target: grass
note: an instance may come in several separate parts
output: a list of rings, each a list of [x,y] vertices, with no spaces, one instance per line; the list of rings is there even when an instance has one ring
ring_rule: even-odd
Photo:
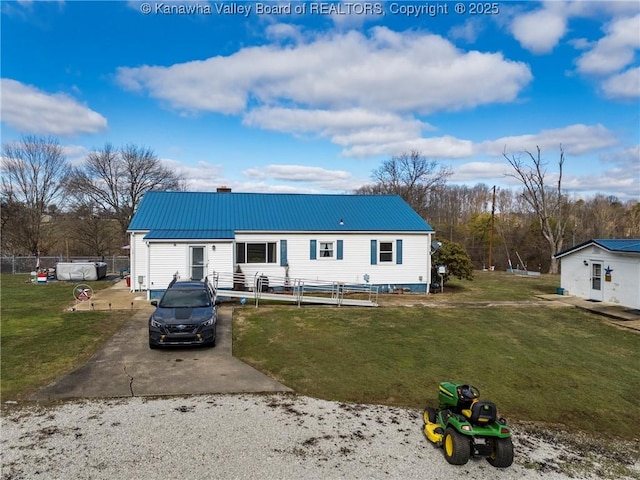
[[[523,301],[532,300],[535,295],[548,294],[556,294],[556,288],[560,286],[560,279],[558,275],[525,276],[514,275],[503,272],[474,271],[474,281],[452,279],[444,285],[444,293],[437,293],[429,296],[429,302],[450,301],[462,302],[475,301]]]
[[[0,379],[0,390],[3,401],[25,399],[38,389],[83,364],[117,331],[130,316],[127,312],[69,312],[64,309],[74,303],[73,291],[75,284],[61,282],[52,282],[41,285],[31,283],[29,276],[3,274],[0,278],[1,283],[0,328],[0,352],[1,356]],[[111,285],[107,280],[86,283],[96,291]]]
[[[554,423],[582,431],[632,439],[637,437],[637,426],[630,418],[640,418],[638,402],[640,335],[610,326],[600,317],[571,308],[554,308],[544,307],[495,306],[491,307],[463,306],[452,308],[418,307],[356,308],[314,307],[298,308],[287,306],[236,309],[234,321],[234,355],[283,382],[301,394],[338,401],[422,407],[436,404],[437,383],[447,380],[470,382],[480,388],[483,397],[495,401],[501,414],[512,420]],[[508,277],[492,275],[484,282],[456,282],[457,295],[432,295],[430,299],[450,297],[444,301],[503,300],[532,300],[535,293],[555,293],[557,277],[538,279]]]
[[[638,402],[640,335],[610,326],[600,317],[570,308],[555,308],[547,307],[487,306],[357,308],[272,306],[256,309],[248,306],[236,309],[234,320],[234,354],[305,395],[334,400],[418,407],[436,403],[436,383],[446,380],[470,381],[481,389],[482,397],[496,401],[502,415],[512,420],[555,423],[581,431],[636,439],[637,427],[631,419],[640,418]],[[1,355],[0,384],[2,399],[27,399],[33,392],[86,362],[129,317],[130,312],[69,312],[64,310],[73,302],[73,284],[58,282],[39,285],[29,283],[29,277],[20,275],[1,275],[0,336]],[[530,301],[537,294],[555,292],[559,277],[517,277],[498,272],[477,272],[474,282],[455,280],[446,285],[444,294],[429,295],[429,302]],[[110,286],[110,282],[87,282],[96,290]],[[425,296],[389,295],[404,301]]]

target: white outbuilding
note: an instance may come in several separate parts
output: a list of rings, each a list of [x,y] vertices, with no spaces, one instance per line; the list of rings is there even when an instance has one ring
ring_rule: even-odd
[[[565,250],[556,254],[554,258],[561,259],[561,287],[565,293],[591,301],[615,303],[633,309],[640,309],[640,239],[593,239]]]

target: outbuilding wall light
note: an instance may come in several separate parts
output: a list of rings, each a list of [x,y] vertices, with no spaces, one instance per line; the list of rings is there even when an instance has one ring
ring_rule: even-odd
[[[587,266],[589,265],[588,261],[584,260],[583,263],[586,267]]]

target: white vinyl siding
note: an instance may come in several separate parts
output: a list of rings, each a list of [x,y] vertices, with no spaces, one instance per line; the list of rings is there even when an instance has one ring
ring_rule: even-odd
[[[188,246],[184,244],[162,243],[150,243],[149,254],[149,274],[151,282],[149,288],[153,290],[166,289],[176,273],[182,278],[189,278],[190,274],[189,265],[189,251]]]
[[[241,242],[259,241],[268,242],[277,242],[280,248],[280,240],[286,239],[287,249],[288,272],[291,279],[323,280],[350,283],[365,283],[364,274],[368,275],[370,283],[379,284],[406,284],[429,283],[430,267],[430,253],[431,234],[401,235],[397,233],[387,236],[374,233],[357,234],[340,233],[339,237],[334,233],[325,235],[316,233],[308,234],[254,234],[244,233],[236,235],[236,241]],[[402,264],[395,264],[396,258],[382,264],[370,265],[370,243],[372,239],[390,243],[397,249],[397,240],[402,239]],[[285,278],[285,267],[277,263],[257,265],[246,264],[241,267],[247,279],[257,274]],[[322,261],[320,245],[326,242],[333,242],[333,261]],[[314,240],[316,244],[317,254],[315,259],[311,258],[310,248]],[[336,258],[338,240],[342,243],[341,250],[342,258],[339,262]]]
[[[132,288],[138,289],[137,275],[146,276],[142,290],[158,290],[166,288],[176,272],[183,278],[189,278],[189,247],[195,245],[204,246],[206,270],[209,276],[215,271],[230,279],[236,267],[236,243],[274,243],[276,248],[274,263],[240,264],[248,285],[258,274],[273,278],[269,284],[276,285],[275,278],[284,279],[287,273],[290,279],[301,279],[311,282],[315,280],[350,283],[365,283],[365,276],[369,277],[369,283],[381,285],[430,284],[430,245],[432,238],[431,233],[410,234],[370,232],[362,233],[293,233],[285,232],[263,233],[237,233],[235,241],[213,242],[152,242],[148,245],[143,239],[145,232],[139,232],[131,235],[132,263]],[[371,241],[392,243],[394,251],[394,260],[371,265]],[[318,252],[316,259],[310,259],[310,246],[313,240],[318,248],[325,243],[333,245],[333,257],[323,259]],[[402,265],[397,263],[398,240],[402,240]],[[286,263],[281,263],[282,245],[286,245]],[[224,280],[219,287],[232,288],[232,282]]]

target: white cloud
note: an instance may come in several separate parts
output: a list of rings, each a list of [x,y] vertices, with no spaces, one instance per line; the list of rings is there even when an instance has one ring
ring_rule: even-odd
[[[421,152],[431,158],[443,158],[452,159],[467,158],[474,154],[474,146],[472,141],[446,136],[423,138],[417,138],[400,142],[395,142],[383,144],[367,145],[357,145],[345,151],[344,155],[349,156],[396,155],[415,150]]]
[[[238,114],[246,110],[249,99],[260,105],[274,106],[284,103],[291,103],[313,109],[337,109],[360,108],[398,112],[417,111],[425,114],[443,110],[457,110],[491,103],[512,101],[532,79],[530,70],[524,63],[506,60],[500,53],[462,52],[440,36],[421,33],[396,33],[384,27],[375,27],[368,36],[355,31],[318,37],[313,41],[285,47],[274,45],[245,48],[227,57],[217,57],[165,67],[158,66],[120,67],[116,76],[122,86],[129,89],[148,92],[151,96],[162,100],[179,110],[216,112]],[[479,84],[476,78],[484,78]]]
[[[474,43],[484,28],[482,23],[477,17],[472,17],[463,23],[453,26],[448,33],[449,37],[455,40],[460,39],[465,41],[468,43]]]
[[[306,194],[323,193],[327,193],[327,190],[321,190],[301,185],[284,185],[280,184],[276,185],[263,182],[238,181],[229,184],[233,191],[238,192],[263,193],[301,193]]]
[[[524,63],[507,60],[500,53],[464,52],[442,37],[428,33],[396,32],[384,27],[375,27],[366,35],[355,31],[327,34],[306,42],[284,46],[274,44],[244,48],[229,56],[221,56],[169,66],[120,67],[117,73],[118,82],[127,89],[145,92],[182,112],[206,111],[242,115],[244,125],[294,134],[325,137],[344,148],[342,155],[356,157],[381,154],[395,154],[415,148],[434,149],[434,155],[460,157],[469,153],[468,142],[454,140],[449,137],[422,139],[422,132],[433,128],[413,115],[473,108],[480,105],[513,101],[533,77]],[[293,35],[295,30],[276,28],[271,34]]]
[[[283,23],[275,23],[267,26],[265,30],[265,34],[268,39],[274,40],[293,39],[298,41],[302,39],[302,34],[297,26],[289,24]]]
[[[471,162],[462,164],[456,166],[450,181],[455,182],[468,182],[479,183],[485,180],[491,180],[501,176],[507,173],[508,169],[506,162]]]
[[[605,191],[609,194],[617,197],[621,200],[633,199],[637,199],[640,186],[640,182],[618,170],[614,169],[601,172],[595,175],[573,176],[565,176],[563,179],[563,188],[573,193],[581,193],[586,197]]]
[[[278,180],[295,181],[315,182],[321,179],[347,179],[352,176],[349,172],[341,170],[328,170],[324,168],[312,166],[294,165],[269,165],[265,167],[247,169],[242,173],[247,177],[260,179],[271,178]]]
[[[268,181],[289,182],[298,185],[294,186],[289,185],[288,188],[298,192],[307,191],[319,192],[321,191],[346,192],[355,190],[365,183],[364,179],[359,180],[354,178],[351,173],[341,170],[331,170],[320,167],[300,165],[283,165],[274,164],[261,167],[247,169],[241,173],[246,177],[250,179],[266,185]]]
[[[618,177],[634,181],[636,189],[635,190],[636,197],[640,190],[640,145],[635,145],[602,155],[602,159],[605,163],[613,165],[610,171],[615,172]]]
[[[634,67],[618,75],[615,75],[603,82],[602,87],[605,94],[611,98],[636,98],[640,97],[640,67]]]
[[[79,165],[84,159],[88,153],[88,150],[84,146],[76,145],[62,145],[63,155],[69,160],[72,165]]]
[[[604,75],[616,72],[630,65],[635,59],[636,50],[640,49],[640,14],[632,17],[614,20],[605,27],[606,35],[596,42],[592,49],[584,53],[577,61],[578,71],[587,74]]]
[[[2,121],[11,127],[26,133],[49,134],[64,136],[70,136],[82,133],[94,133],[105,130],[107,126],[107,120],[101,115],[64,93],[49,94],[36,88],[11,79],[0,79],[2,95],[0,104]]]
[[[479,150],[485,153],[495,155],[501,155],[506,148],[507,154],[524,151],[535,152],[537,146],[547,155],[553,152],[559,153],[561,144],[565,154],[579,155],[612,146],[617,143],[616,137],[603,125],[593,125],[575,124],[563,128],[544,130],[537,134],[529,134],[505,137],[490,141],[486,141],[479,145]]]
[[[349,149],[374,145],[412,141],[420,137],[423,130],[431,130],[433,126],[410,117],[404,117],[393,113],[373,112],[358,108],[336,111],[262,107],[251,111],[245,116],[243,124],[251,126],[255,126],[265,129],[298,134],[313,134],[323,137],[329,137],[333,143]]]
[[[178,160],[167,158],[162,158],[161,161],[165,167],[185,177],[188,190],[193,191],[215,191],[218,187],[229,184],[229,179],[225,178],[224,174],[224,170],[221,165],[213,164],[203,161],[198,162],[192,165],[185,164]]]
[[[536,54],[548,53],[554,48],[565,34],[567,29],[567,20],[566,13],[561,9],[553,8],[553,3],[548,3],[545,7],[539,10],[523,14],[515,17],[510,27],[512,33],[519,42],[523,48],[527,49]]]

